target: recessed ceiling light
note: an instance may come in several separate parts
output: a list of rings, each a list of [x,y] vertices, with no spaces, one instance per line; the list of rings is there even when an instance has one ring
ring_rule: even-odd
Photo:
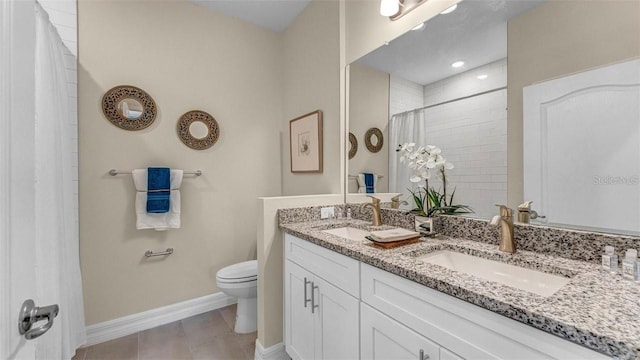
[[[462,61],[457,61],[451,64],[451,66],[455,68],[458,68],[464,65],[464,62]]]
[[[425,23],[420,23],[420,24],[412,28],[411,30],[415,31],[423,29],[425,27]]]
[[[440,14],[448,14],[452,12],[457,9],[457,4],[454,4],[454,5],[441,12]]]
[[[488,75],[484,74],[477,76],[477,79],[483,80],[488,78]]]

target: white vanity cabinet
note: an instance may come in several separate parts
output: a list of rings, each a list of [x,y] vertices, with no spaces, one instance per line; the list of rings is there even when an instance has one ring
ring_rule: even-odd
[[[405,334],[417,334],[424,339],[439,345],[438,356],[430,356],[429,360],[478,359],[610,359],[607,356],[508,318],[390,273],[366,264],[361,264],[361,292],[363,327],[363,336],[367,331],[364,326],[366,322],[364,310],[370,307],[385,315],[395,323],[394,328],[399,330],[402,325]],[[410,350],[414,353],[420,350],[422,345],[417,342]],[[364,348],[369,340],[363,339],[363,360],[366,352]],[[382,329],[380,333],[390,332]],[[372,348],[379,347],[373,343]],[[420,358],[414,355],[413,359]]]
[[[285,233],[285,350],[294,359],[395,359],[428,360],[504,359],[609,359],[609,357],[568,341],[401,277]]]
[[[322,248],[308,242],[289,235],[285,235],[285,347],[286,351],[294,360],[303,359],[359,359],[359,354],[359,262],[350,258]]]

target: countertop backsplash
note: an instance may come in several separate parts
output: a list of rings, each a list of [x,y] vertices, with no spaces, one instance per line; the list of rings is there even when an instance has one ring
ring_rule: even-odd
[[[606,245],[614,246],[621,262],[625,251],[630,248],[640,250],[640,237],[550,227],[538,225],[515,223],[514,228],[515,241],[518,249],[559,256],[569,259],[599,263]],[[500,240],[499,227],[490,226],[488,220],[457,216],[441,215],[435,217],[434,226],[436,232],[447,236],[498,245]],[[279,209],[278,214],[279,224],[286,224],[320,220],[320,209],[328,206],[316,206],[295,208]],[[404,210],[390,209],[390,203],[381,203],[381,216],[383,224],[414,230],[415,215]],[[372,211],[369,207],[361,208],[361,204],[334,204],[335,210],[336,218],[341,213],[342,219],[346,219],[347,208],[351,210],[352,219],[369,221],[372,217]]]

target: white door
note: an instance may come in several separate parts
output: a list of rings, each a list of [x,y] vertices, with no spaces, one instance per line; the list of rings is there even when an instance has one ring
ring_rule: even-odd
[[[316,276],[313,282],[312,305],[318,305],[314,310],[315,359],[359,359],[359,300]]]
[[[18,313],[23,300],[35,297],[35,266],[33,253],[35,240],[34,217],[34,209],[33,166],[28,166],[34,159],[33,126],[35,115],[35,81],[34,77],[35,59],[35,15],[33,1],[2,1],[0,7],[0,28],[2,45],[0,48],[1,100],[0,164],[1,170],[0,181],[1,211],[0,224],[1,294],[0,322],[2,338],[2,344],[0,357],[4,359],[35,359],[35,343],[24,339],[18,332]]]
[[[285,264],[285,339],[286,352],[295,360],[314,358],[314,331],[311,298],[313,275],[309,272],[292,262],[287,260]]]
[[[439,359],[440,347],[417,333],[376,310],[363,303],[361,306],[361,329],[362,333],[361,344],[361,351],[362,359],[384,359],[388,360],[392,359],[413,360],[419,359],[424,360],[434,360]]]
[[[35,245],[36,231],[34,226],[35,220],[34,150],[35,98],[35,4],[34,0],[0,1],[0,112],[0,338],[0,359],[37,359],[39,354],[47,354],[49,345],[41,343],[38,339],[28,340],[18,331],[19,312],[25,300],[34,299],[36,306],[51,305],[39,303],[36,286],[36,271],[47,271],[36,267]],[[43,320],[35,324],[32,329],[39,328],[47,322]],[[24,335],[34,335],[33,331]]]

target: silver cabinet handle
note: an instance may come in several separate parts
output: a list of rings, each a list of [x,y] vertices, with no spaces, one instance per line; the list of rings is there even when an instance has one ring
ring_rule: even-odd
[[[304,279],[304,306],[306,309],[308,303],[312,301],[312,299],[308,299],[307,296],[307,286],[308,284],[312,284],[312,282],[308,281],[306,277]]]
[[[24,300],[19,314],[18,327],[20,335],[23,335],[28,340],[34,339],[44,334],[53,326],[54,318],[58,315],[59,309],[58,305],[56,304],[43,307],[36,307],[34,302],[32,299]],[[46,319],[48,322],[43,325],[33,329],[30,328],[37,322]]]
[[[314,313],[316,308],[320,308],[318,304],[315,304],[315,290],[320,288],[318,286],[314,285],[313,281],[311,284],[312,288],[311,299],[311,308],[312,314]]]
[[[427,353],[427,355],[424,354],[424,350],[422,349],[420,349],[419,358],[419,360],[426,360],[430,359],[430,357]]]

